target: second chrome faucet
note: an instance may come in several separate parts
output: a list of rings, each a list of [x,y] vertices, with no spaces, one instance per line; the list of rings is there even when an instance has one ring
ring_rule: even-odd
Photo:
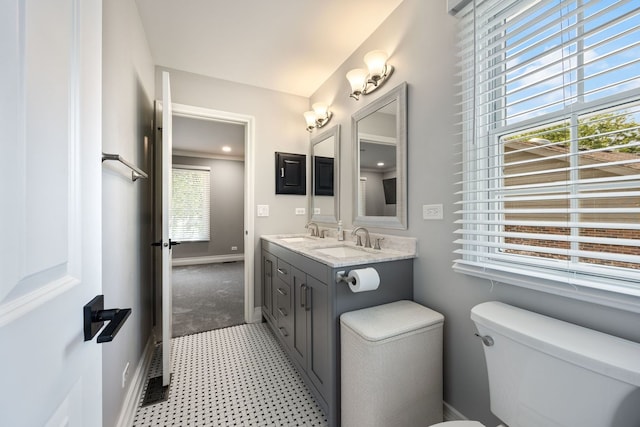
[[[371,242],[369,233],[367,229],[361,226],[359,226],[352,231],[352,236],[356,236],[357,237],[356,246],[363,246],[362,242],[361,237],[358,233],[358,231],[364,231],[365,239],[364,247],[367,248],[371,248]]]

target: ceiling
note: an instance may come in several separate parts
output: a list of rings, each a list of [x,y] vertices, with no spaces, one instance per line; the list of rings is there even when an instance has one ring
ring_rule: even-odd
[[[212,77],[307,97],[311,96],[328,78],[369,36],[403,0],[136,0],[155,64]]]
[[[228,158],[244,159],[245,130],[244,125],[228,123],[220,121],[190,118],[173,115],[173,144],[174,154],[209,155],[220,156]],[[226,153],[223,149],[224,146],[230,147],[231,151]]]

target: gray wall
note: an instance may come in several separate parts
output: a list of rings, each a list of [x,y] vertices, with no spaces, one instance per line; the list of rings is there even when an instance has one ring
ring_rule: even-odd
[[[255,120],[255,168],[254,175],[255,205],[270,205],[270,217],[257,217],[254,205],[255,231],[251,246],[244,251],[253,250],[255,254],[255,302],[258,306],[261,299],[260,273],[261,267],[259,247],[261,235],[298,232],[305,232],[304,226],[308,216],[295,216],[295,208],[308,208],[308,196],[290,195],[275,195],[275,151],[283,152],[309,154],[310,148],[309,137],[302,114],[309,109],[309,99],[302,97],[212,78],[182,71],[156,67],[156,99],[161,97],[161,81],[162,71],[170,71],[172,100],[175,103],[252,116]]]
[[[105,168],[103,175],[103,289],[106,307],[132,308],[132,314],[122,328],[113,342],[102,344],[103,358],[103,423],[105,427],[115,425],[131,381],[127,383],[124,390],[121,386],[121,375],[128,362],[130,380],[142,355],[152,327],[150,269],[150,188],[148,180],[141,179],[134,183],[126,172],[114,173],[111,168]],[[145,136],[151,138],[152,105],[154,78],[154,66],[134,0],[111,0],[103,2],[103,152],[116,153],[149,172],[148,147],[144,141]]]
[[[173,248],[173,259],[234,254],[242,254],[244,250],[244,162],[235,160],[213,159],[197,157],[173,156],[173,164],[209,166],[211,170],[210,181],[211,198],[210,221],[211,233],[209,242],[184,242]],[[232,251],[231,246],[236,246],[238,251]]]
[[[351,226],[353,215],[352,197],[353,161],[350,118],[353,113],[403,81],[408,81],[408,231],[395,233],[418,237],[419,257],[414,264],[414,294],[417,301],[443,313],[445,317],[445,369],[444,374],[445,400],[469,418],[474,418],[488,425],[499,424],[489,409],[488,383],[481,343],[473,335],[475,330],[469,318],[470,308],[483,301],[497,300],[640,342],[640,316],[595,305],[466,276],[452,271],[455,210],[454,184],[457,180],[455,121],[456,107],[456,19],[446,13],[445,1],[405,0],[396,10],[312,96],[311,102],[328,102],[334,115],[331,125],[342,124],[341,155],[341,216],[346,228]],[[387,85],[357,102],[348,97],[349,87],[345,75],[349,69],[363,67],[363,54],[374,49],[386,49],[396,70]],[[440,221],[423,221],[421,214],[422,204],[443,203],[444,219]],[[390,234],[395,232],[388,230],[376,230]]]

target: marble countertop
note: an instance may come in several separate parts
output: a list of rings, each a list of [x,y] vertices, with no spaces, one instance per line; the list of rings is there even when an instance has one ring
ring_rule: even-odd
[[[312,237],[308,234],[295,234],[263,235],[262,238],[268,241],[332,267],[340,267],[406,259],[417,258],[417,239],[410,237],[404,237],[371,233],[371,242],[374,243],[376,238],[383,238],[380,250],[355,246],[354,240],[349,231],[345,231],[345,241],[339,241],[336,237],[331,235],[324,238]],[[335,252],[344,252],[344,256],[335,256],[331,255],[332,248],[337,248]]]

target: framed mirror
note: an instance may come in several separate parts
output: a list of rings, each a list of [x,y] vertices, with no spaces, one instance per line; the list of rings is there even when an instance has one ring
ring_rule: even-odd
[[[354,198],[353,203],[354,225],[384,228],[407,229],[407,172],[406,168],[407,138],[407,84],[405,82],[352,115],[352,139],[354,150]]]
[[[315,136],[311,140],[311,164],[312,176],[310,205],[309,209],[311,221],[326,223],[337,223],[339,214],[339,163],[340,141],[340,125],[337,125]]]

